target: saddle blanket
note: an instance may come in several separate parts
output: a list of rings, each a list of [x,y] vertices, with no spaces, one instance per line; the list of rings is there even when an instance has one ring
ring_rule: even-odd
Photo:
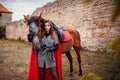
[[[63,42],[69,41],[70,40],[70,36],[69,32],[65,30],[64,33],[64,38]]]

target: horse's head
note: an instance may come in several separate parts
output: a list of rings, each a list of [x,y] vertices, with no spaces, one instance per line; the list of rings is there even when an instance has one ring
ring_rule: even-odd
[[[24,15],[24,18],[29,26],[28,40],[30,42],[34,41],[33,40],[34,35],[38,35],[37,34],[40,30],[44,29],[44,20],[45,19],[41,18],[41,14],[38,16],[33,16],[29,18],[29,17]]]

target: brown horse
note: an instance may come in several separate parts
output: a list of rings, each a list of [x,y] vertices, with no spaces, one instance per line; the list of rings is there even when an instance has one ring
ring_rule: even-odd
[[[78,32],[76,30],[68,28],[65,28],[65,30],[69,32],[70,36],[70,40],[66,42],[61,42],[62,53],[65,53],[69,61],[70,65],[70,75],[72,75],[73,69],[73,62],[72,57],[70,53],[71,46],[72,47],[73,47],[75,51],[77,56],[77,60],[79,65],[79,75],[82,75],[81,62],[81,58],[80,53],[81,45],[80,36]],[[25,20],[26,20],[28,25],[29,25],[29,30],[28,39],[31,43],[32,41],[32,39],[34,35],[35,31],[34,29],[40,25],[42,23],[41,31],[42,29],[43,31],[44,24],[44,20],[41,16],[41,14],[38,16],[33,16],[30,18],[29,18],[26,16],[24,16]],[[40,36],[39,34],[38,36]]]

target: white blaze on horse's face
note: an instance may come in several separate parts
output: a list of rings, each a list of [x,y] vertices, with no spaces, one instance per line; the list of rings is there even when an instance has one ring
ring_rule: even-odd
[[[34,22],[30,23],[29,27],[30,25],[30,31],[35,33],[36,35],[38,33],[38,29],[36,24]]]

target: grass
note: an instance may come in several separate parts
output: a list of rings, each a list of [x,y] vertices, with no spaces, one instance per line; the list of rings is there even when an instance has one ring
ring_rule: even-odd
[[[18,41],[13,40],[9,40],[1,39],[0,42],[0,80],[27,80],[27,75],[29,67],[29,62],[31,54],[31,43],[26,42],[17,40]],[[81,51],[81,55],[83,75],[90,73],[93,73],[98,74],[102,77],[107,78],[109,80],[114,76],[119,68],[118,69],[118,64],[114,63],[113,60],[113,53],[107,53],[93,52],[82,50]],[[62,62],[63,74],[64,80],[79,80],[80,76],[78,76],[78,69],[79,71],[77,60],[77,56],[76,56],[74,51],[72,50],[71,49],[71,53],[73,57],[73,62],[74,70],[73,75],[71,78],[69,75],[69,63],[67,58],[64,53],[62,56]]]

